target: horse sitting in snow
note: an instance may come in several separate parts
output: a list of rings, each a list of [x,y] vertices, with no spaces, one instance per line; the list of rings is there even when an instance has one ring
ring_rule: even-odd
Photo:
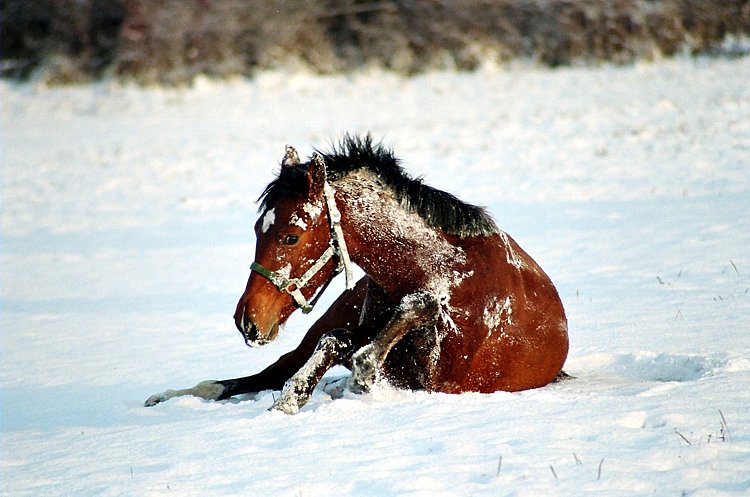
[[[308,401],[321,378],[333,365],[344,365],[352,371],[347,387],[356,392],[365,392],[381,378],[398,387],[448,393],[518,391],[547,385],[560,374],[568,352],[567,322],[559,295],[548,276],[484,210],[408,176],[390,150],[365,138],[347,136],[330,153],[314,153],[309,161],[302,164],[295,149],[287,147],[278,177],[267,186],[261,197],[261,215],[256,224],[256,256],[247,285],[235,311],[235,323],[249,346],[262,346],[277,337],[280,328],[297,308],[307,314],[329,283],[340,271],[345,273],[347,289],[306,333],[299,346],[259,373],[246,377],[217,381],[205,381],[190,389],[163,392],[146,400],[149,406],[179,395],[191,395],[218,401],[243,393],[284,389],[271,408],[294,414]],[[352,276],[353,263],[366,273],[356,284]]]

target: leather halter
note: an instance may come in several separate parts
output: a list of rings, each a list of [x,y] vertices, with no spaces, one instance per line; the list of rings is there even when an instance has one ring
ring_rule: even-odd
[[[326,201],[330,231],[329,246],[308,270],[301,276],[297,278],[290,278],[277,271],[270,270],[256,262],[252,262],[251,269],[267,279],[280,291],[289,295],[305,315],[310,312],[332,280],[343,271],[345,272],[347,290],[354,288],[353,274],[351,262],[341,226],[341,214],[337,207],[333,189],[325,178],[323,189],[323,193]],[[301,291],[308,283],[324,266],[335,255],[338,260],[337,267],[315,297],[310,302],[305,298]]]

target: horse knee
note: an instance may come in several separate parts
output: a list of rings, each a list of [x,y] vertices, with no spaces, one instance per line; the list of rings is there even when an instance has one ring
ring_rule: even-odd
[[[318,342],[316,349],[328,355],[337,357],[339,361],[344,360],[353,353],[354,345],[354,335],[352,331],[344,328],[338,328],[325,333]]]
[[[425,291],[421,291],[404,296],[401,301],[400,306],[403,308],[415,308],[427,310],[436,309],[439,305],[438,298],[433,293]]]
[[[405,318],[427,320],[437,315],[440,311],[440,302],[437,296],[429,292],[419,292],[405,296],[399,304],[399,313]]]

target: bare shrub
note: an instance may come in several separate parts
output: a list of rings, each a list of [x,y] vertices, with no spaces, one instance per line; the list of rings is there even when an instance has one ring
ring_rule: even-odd
[[[144,82],[174,83],[188,81],[198,74],[220,77],[251,74],[255,69],[276,67],[297,59],[324,70],[333,70],[338,67],[323,28],[315,21],[319,2],[312,0],[284,1],[240,0],[206,1],[162,0],[122,0],[128,15],[122,28],[120,53],[116,69],[118,75]]]
[[[256,70],[302,63],[314,71],[325,73],[350,70],[366,66],[378,66],[409,74],[435,68],[474,69],[487,60],[502,62],[519,58],[552,66],[603,61],[622,63],[685,52],[720,54],[727,35],[750,36],[750,0],[462,0],[184,0],[5,0],[2,4],[2,76],[26,78],[40,68],[48,82],[72,82],[100,77],[109,71],[117,77],[146,84],[184,84],[201,74],[219,78],[251,74]]]
[[[1,75],[17,78],[28,78],[35,70],[44,69],[43,77],[53,83],[71,83],[100,77],[114,61],[119,40],[119,33],[124,13],[119,0],[3,0],[0,4],[0,54],[2,58]]]

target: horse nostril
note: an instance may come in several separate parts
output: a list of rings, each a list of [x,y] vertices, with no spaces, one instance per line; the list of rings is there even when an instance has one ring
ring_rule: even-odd
[[[251,321],[243,317],[242,320],[242,325],[241,332],[245,340],[246,344],[250,345],[250,342],[255,342],[258,337],[258,329],[256,325]]]
[[[259,347],[264,345],[274,339],[278,333],[278,324],[274,323],[269,334],[265,332],[251,318],[244,307],[238,309],[234,316],[235,324],[243,338],[247,346],[254,347]]]
[[[243,336],[245,342],[247,346],[252,347],[258,347],[266,344],[269,340],[265,337],[261,337],[261,331],[256,324],[249,320],[245,321],[243,320],[241,332]]]
[[[242,335],[246,342],[253,340],[257,337],[257,329],[255,325],[245,315],[244,308],[238,308],[234,316],[235,326]]]
[[[259,331],[257,327],[254,322],[249,321],[244,322],[244,328],[243,332],[247,340],[256,340],[258,336],[258,331]]]

